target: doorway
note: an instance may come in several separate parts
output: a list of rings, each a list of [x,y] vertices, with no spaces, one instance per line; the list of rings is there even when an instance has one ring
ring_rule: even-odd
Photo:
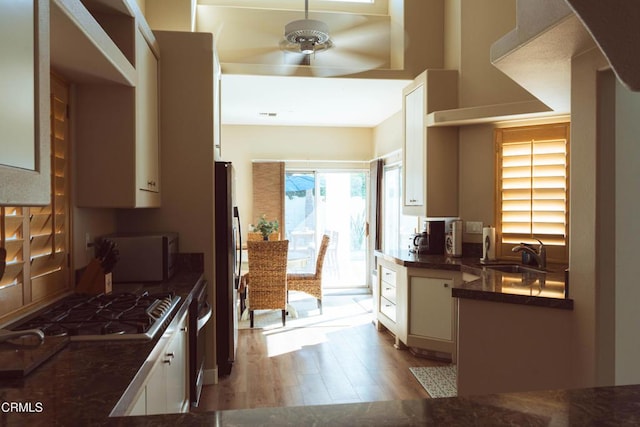
[[[367,245],[366,232],[368,171],[360,170],[322,170],[304,171],[286,170],[285,175],[285,223],[286,237],[290,242],[290,260],[297,260],[291,268],[297,272],[306,273],[314,273],[317,253],[323,234],[327,234],[330,240],[323,267],[323,289],[363,288],[367,286],[366,274],[367,268]]]

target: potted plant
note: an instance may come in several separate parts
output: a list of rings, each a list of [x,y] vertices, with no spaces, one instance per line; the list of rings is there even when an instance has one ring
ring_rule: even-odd
[[[252,232],[260,232],[262,235],[264,240],[269,240],[269,236],[273,233],[277,232],[279,228],[279,224],[277,220],[267,221],[265,213],[260,218],[258,222],[253,228]]]

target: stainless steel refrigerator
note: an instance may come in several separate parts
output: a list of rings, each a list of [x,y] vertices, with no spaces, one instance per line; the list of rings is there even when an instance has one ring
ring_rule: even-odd
[[[215,162],[215,282],[216,308],[214,312],[216,327],[216,350],[218,370],[218,374],[223,376],[230,374],[237,352],[238,324],[238,289],[240,278],[241,261],[240,257],[242,244],[241,239],[240,220],[237,206],[235,204],[235,196],[234,170],[231,162]]]

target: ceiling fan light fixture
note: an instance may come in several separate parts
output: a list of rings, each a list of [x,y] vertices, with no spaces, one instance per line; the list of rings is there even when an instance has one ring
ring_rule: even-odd
[[[285,27],[285,32],[284,36],[286,41],[290,43],[287,50],[291,50],[305,54],[311,54],[317,51],[329,48],[332,44],[330,39],[328,26],[322,21],[306,19],[289,22]]]

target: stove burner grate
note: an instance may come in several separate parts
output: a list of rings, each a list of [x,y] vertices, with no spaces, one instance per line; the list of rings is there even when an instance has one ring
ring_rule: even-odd
[[[77,294],[72,295],[60,301],[33,318],[23,323],[14,329],[18,330],[36,328],[40,328],[46,336],[69,336],[73,339],[106,339],[135,338],[150,339],[168,318],[180,299],[173,293],[151,294],[145,292],[141,294],[124,293],[112,295],[101,294],[96,296]]]

